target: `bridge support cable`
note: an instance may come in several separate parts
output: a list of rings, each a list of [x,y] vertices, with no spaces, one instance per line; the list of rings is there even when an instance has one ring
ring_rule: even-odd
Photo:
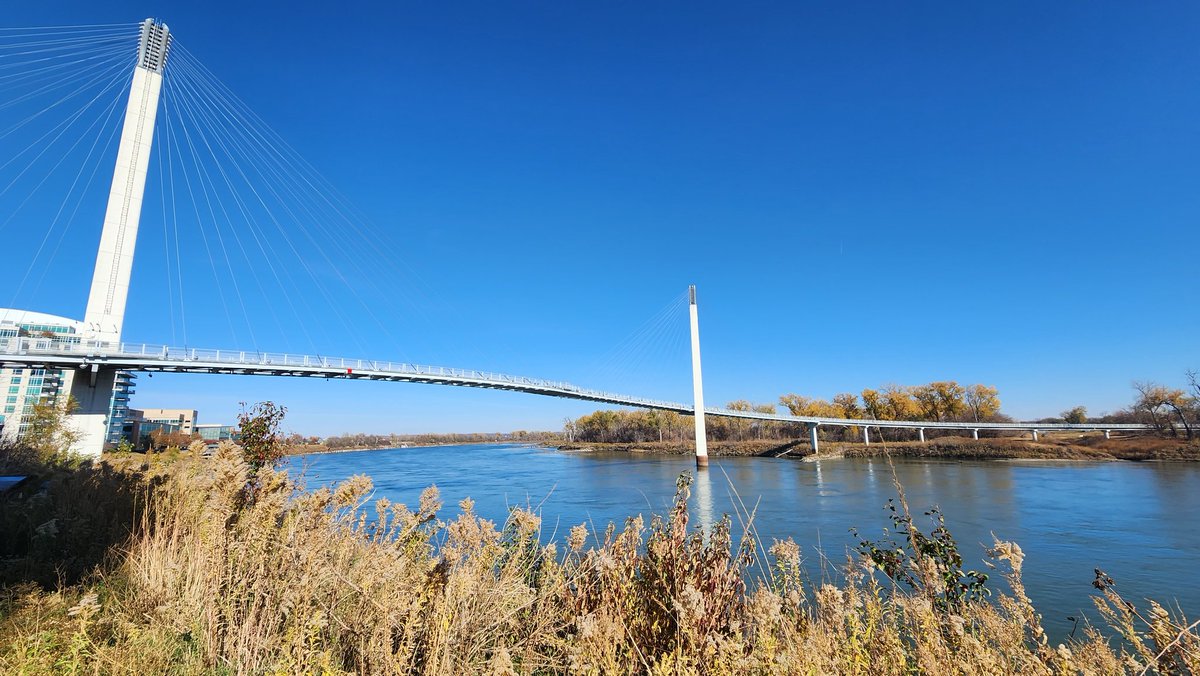
[[[393,326],[379,315],[379,309],[358,293],[363,286],[374,291],[381,301],[394,301],[405,290],[380,288],[378,271],[370,269],[367,262],[376,262],[374,256],[364,258],[362,251],[378,252],[388,238],[365,239],[347,238],[345,229],[332,229],[332,225],[355,220],[331,207],[337,203],[324,189],[313,191],[314,181],[307,170],[273,140],[277,136],[198,63],[184,48],[180,48],[174,84],[181,97],[186,97],[191,123],[204,126],[212,156],[208,159],[219,164],[230,182],[227,188],[241,194],[239,212],[260,215],[247,228],[265,248],[268,240],[263,223],[271,223],[277,234],[274,239],[282,243],[308,277],[308,281],[328,305],[328,312],[338,317],[354,340],[361,334],[360,322],[353,322],[323,277],[333,276],[352,296],[351,301],[394,342]],[[287,274],[288,266],[282,266],[278,283],[284,287],[299,284]],[[383,258],[378,263],[395,263],[397,258]],[[289,294],[304,299],[313,294]],[[363,232],[356,224],[350,232]],[[316,265],[308,260],[314,256],[319,259]],[[354,279],[347,278],[345,271],[353,273]]]
[[[99,101],[107,94],[113,93],[115,86],[122,81],[127,63],[122,59],[106,63],[106,68],[98,73],[90,72],[86,75],[70,81],[82,80],[81,84],[66,95],[45,107],[42,111],[48,111],[63,105],[72,98],[90,90],[97,84],[105,83],[100,91],[85,103],[83,107],[77,109],[57,124],[50,128],[0,164],[0,170],[4,170],[31,151],[40,149],[24,166],[0,191],[0,196],[7,194],[22,176],[32,168],[40,158],[47,154],[66,133],[74,128],[73,125]],[[9,128],[14,131],[24,125],[19,123]],[[28,118],[40,117],[41,111]]]
[[[180,325],[184,346],[188,344],[187,316],[185,310],[187,304],[181,256],[182,247],[179,230],[176,183],[174,177],[175,170],[173,162],[168,162],[165,168],[169,182],[169,190],[171,222],[171,240],[174,246],[175,262],[175,269],[177,277],[177,287],[179,296],[179,315]],[[169,134],[163,134],[168,150],[167,157],[171,157],[170,150],[173,146],[174,140]],[[167,195],[163,193],[161,197],[165,202]],[[166,121],[166,126],[170,124],[168,115]]]
[[[130,79],[137,36],[135,23],[109,26],[21,29],[0,29],[0,156],[0,197],[6,197],[0,215],[0,235],[15,223],[42,222],[46,228],[28,229],[17,235],[3,234],[10,244],[31,252],[24,270],[13,270],[11,276],[17,280],[7,301],[12,308],[26,305],[21,299],[37,292],[50,271],[82,205],[105,195],[92,179],[108,158],[115,131],[109,132]],[[50,192],[57,193],[54,199],[37,199]]]
[[[96,140],[104,137],[104,143],[99,152],[92,156],[92,150],[89,150],[89,157],[80,165],[85,168],[90,166],[90,171],[86,179],[81,182],[74,204],[64,223],[40,273],[29,293],[31,297],[36,298],[48,273],[56,268],[57,257],[69,233],[71,233],[81,208],[87,200],[89,186],[97,185],[96,178],[102,167],[108,168],[103,158],[109,158],[115,151],[115,143],[119,135],[120,127],[114,124],[106,137],[98,136]],[[128,86],[128,77],[124,84]],[[57,214],[52,224],[58,219]]]
[[[248,270],[252,279],[261,286],[255,266],[251,265],[235,267],[229,254],[230,250],[226,243],[223,222],[231,229],[230,238],[237,238],[236,228],[225,219],[218,219],[214,203],[226,214],[223,204],[216,196],[216,189],[198,150],[193,135],[193,125],[189,125],[184,116],[185,106],[174,106],[177,116],[178,128],[182,134],[195,177],[195,184],[204,200],[204,216],[200,212],[198,206],[195,202],[195,193],[190,193],[197,209],[195,213],[198,225],[202,232],[206,217],[216,238],[215,250],[223,261],[228,272],[228,281],[233,291],[252,345],[260,352],[260,348],[254,327],[239,280],[242,269]],[[214,277],[218,274],[215,262],[210,253],[210,263],[214,268]],[[199,138],[200,132],[198,128],[194,131]],[[180,94],[176,88],[175,95]],[[263,291],[262,296],[268,295]]]
[[[27,126],[35,125],[44,117],[52,121],[56,112],[73,112],[77,110],[70,100],[87,92],[98,82],[107,82],[110,69],[119,63],[132,63],[132,55],[129,51],[129,36],[114,36],[97,39],[90,38],[78,44],[65,48],[61,54],[30,58],[29,51],[23,49],[28,43],[20,42],[18,34],[0,34],[0,89],[4,94],[0,108],[6,117],[25,116],[0,129],[0,140]]]
[[[200,235],[213,277],[213,285],[217,291],[218,302],[233,340],[237,343],[237,331],[234,325],[221,275],[217,267],[206,229],[202,225],[203,221],[192,185],[188,164],[184,159],[184,149],[179,141],[179,135],[175,130],[176,125],[172,117],[173,110],[171,88],[167,86],[164,98],[165,112],[164,126],[168,139],[168,159],[169,173],[173,180],[177,171],[182,180],[184,190],[178,190],[180,196],[186,198],[186,202],[191,205],[191,211],[197,231]],[[172,209],[177,209],[174,199],[175,189],[172,188]],[[173,219],[178,218],[178,209],[173,214]],[[185,311],[181,310],[181,318],[186,316]]]
[[[159,183],[159,196],[164,252],[164,261],[166,272],[168,314],[172,339],[172,344],[177,344],[175,301],[175,285],[172,267],[172,260],[168,225],[169,221],[167,213],[166,181],[162,147],[165,142],[164,134],[156,132],[159,142],[155,144],[156,164]]]
[[[206,161],[220,177],[224,195],[233,202],[238,220],[222,201],[220,205],[224,220],[232,224],[243,224],[277,286],[281,290],[284,301],[292,311],[309,343],[315,350],[315,343],[308,331],[309,322],[302,320],[315,314],[307,302],[308,294],[301,292],[299,286],[288,272],[290,266],[280,265],[278,254],[267,250],[273,247],[250,202],[254,202],[267,220],[273,222],[286,239],[286,232],[261,196],[254,180],[243,167],[244,156],[237,148],[236,131],[224,126],[214,115],[211,102],[205,100],[188,79],[189,65],[184,61],[176,72],[174,83],[175,94],[186,102],[179,107],[185,112],[188,123],[193,127],[207,152]],[[230,229],[244,260],[248,262],[252,260],[251,254],[239,233],[239,226]],[[288,239],[289,247],[303,268],[309,264]],[[282,326],[272,304],[267,304],[282,332]],[[305,307],[303,313],[292,301],[297,297]],[[268,295],[261,280],[256,280],[264,296]],[[324,293],[336,310],[337,305],[326,291]],[[310,278],[319,279],[310,267]],[[287,201],[279,200],[286,207]]]
[[[323,329],[328,322],[313,322],[311,318],[334,316],[344,325],[336,340],[360,342],[361,325],[346,308],[355,306],[395,344],[394,322],[384,322],[379,310],[383,303],[371,303],[359,293],[367,287],[385,304],[403,294],[403,289],[382,288],[377,270],[368,269],[362,251],[378,252],[379,246],[371,241],[356,242],[330,227],[342,221],[354,221],[345,214],[330,214],[336,199],[305,189],[314,183],[286,152],[278,149],[272,137],[276,136],[224,88],[185,48],[176,46],[169,88],[174,127],[191,129],[184,137],[187,153],[202,155],[200,166],[209,168],[208,177],[193,179],[193,191],[222,199],[217,218],[231,224],[222,238],[229,251],[238,251],[238,263],[257,264],[283,293],[267,294],[264,279],[256,280],[264,295],[289,306],[296,318],[291,324],[304,332],[313,325]],[[350,294],[349,305],[330,288],[329,279],[334,279]],[[296,269],[306,274],[307,293],[295,275]],[[311,305],[314,298],[325,301],[324,312]],[[282,253],[289,253],[295,264],[288,264]],[[343,271],[353,271],[356,280],[349,279]],[[199,168],[192,166],[187,171],[196,176]]]
[[[220,126],[214,123],[205,105],[182,76],[175,79],[176,92],[187,101],[184,109],[199,138],[203,141],[210,163],[221,177],[225,192],[233,202],[241,221],[234,219],[224,203],[219,203],[226,222],[231,224],[230,230],[245,261],[251,261],[251,255],[239,233],[238,223],[244,223],[277,287],[282,291],[280,295],[298,321],[296,322],[311,348],[316,350],[316,344],[308,330],[309,322],[302,321],[303,317],[312,315],[311,310],[303,314],[296,306],[292,298],[298,298],[307,306],[306,295],[302,293],[287,272],[288,266],[279,265],[276,256],[268,252],[269,244],[263,230],[226,168],[228,163],[245,182],[246,177],[227,145],[226,135],[217,131]],[[267,307],[286,343],[289,339],[273,303],[268,303]],[[256,266],[248,265],[263,296],[269,295],[262,280],[258,278]],[[186,76],[189,65],[183,63],[180,71]],[[219,147],[227,161],[223,161],[216,151]],[[247,181],[248,188],[253,192],[254,186]]]
[[[257,188],[247,178],[227,144],[226,134],[209,120],[201,119],[205,116],[204,104],[199,102],[181,75],[175,79],[175,93],[185,101],[180,107],[180,119],[194,129],[207,151],[203,165],[210,165],[222,179],[225,197],[233,202],[240,219],[235,219],[223,201],[218,203],[222,211],[224,222],[229,225],[230,236],[236,243],[246,265],[251,271],[263,297],[275,298],[282,296],[311,345],[315,348],[315,343],[308,331],[309,323],[291,299],[298,298],[307,305],[308,294],[303,293],[291,277],[280,273],[276,266],[278,252],[270,252],[265,233],[248,206],[248,201],[257,201],[266,214],[266,219],[276,223],[296,260],[305,268],[337,315],[341,311],[308,263],[286,235],[286,231],[270,213],[270,208],[259,198],[255,199]],[[269,294],[256,272],[257,267],[239,232],[243,227],[250,235],[262,256],[262,260],[271,272],[281,293]],[[277,316],[274,303],[266,303],[267,309],[275,319],[286,341],[287,337]],[[227,165],[243,180],[237,184],[232,180]],[[239,190],[247,190],[251,194],[243,198]],[[224,158],[216,152],[218,148],[222,150]],[[220,226],[214,218],[214,225],[219,230]],[[313,311],[309,310],[307,316],[313,316]],[[214,180],[213,191],[218,191]],[[340,319],[348,323],[343,314]],[[187,73],[184,67],[179,73]]]
[[[670,382],[671,376],[684,374],[684,356],[687,352],[687,328],[682,320],[686,315],[688,293],[684,291],[673,298],[633,331],[596,359],[596,365],[586,373],[583,380],[601,385],[611,382],[629,383],[652,377],[661,382]]]
[[[233,129],[243,132],[273,165],[283,168],[283,176],[293,178],[300,194],[312,195],[316,203],[325,205],[322,211],[341,227],[348,228],[359,242],[378,240],[385,255],[403,265],[405,251],[394,246],[390,240],[380,236],[384,233],[339,190],[247,105],[199,60],[189,53],[185,48],[181,48],[186,61],[185,68],[194,72],[196,84],[213,98],[222,103],[221,109],[228,116]],[[405,273],[419,279],[415,272],[405,264]],[[422,283],[427,291],[434,290]]]
[[[0,111],[4,111],[29,101],[39,101],[41,95],[59,92],[87,80],[118,62],[129,61],[129,55],[111,45],[102,47],[83,57],[66,61],[59,61],[35,69],[17,71],[0,75],[0,87],[6,90],[8,96],[0,106]],[[44,107],[7,126],[0,134],[0,138],[6,137],[41,118],[86,87],[86,85],[74,91],[68,92]],[[22,84],[37,75],[37,83],[49,78],[49,83],[21,93]],[[0,53],[0,59],[10,55]]]
[[[92,142],[51,218],[40,241],[30,257],[26,270],[14,291],[9,307],[16,307],[20,296],[53,236],[58,235],[31,293],[36,294],[47,272],[52,268],[61,244],[74,221],[74,217],[83,201],[83,194],[102,164],[99,156],[106,156],[119,128],[116,124],[110,126],[119,107],[120,97],[115,95],[106,108],[80,133],[78,137],[30,193],[26,200],[43,185],[86,138],[91,138]],[[116,77],[103,92],[115,85],[118,92],[128,87],[130,77]],[[72,201],[75,206],[64,223],[63,216]],[[107,139],[98,157],[96,151],[102,139]],[[80,182],[87,169],[91,170],[87,181]],[[110,127],[110,132],[105,136],[103,130]]]
[[[230,199],[246,218],[242,202],[230,183],[224,168],[215,154],[206,126],[197,122],[194,102],[189,99],[187,90],[177,85],[172,87],[173,100],[180,102],[172,108],[185,139],[205,204],[207,214],[217,240],[221,255],[230,273],[230,282],[236,294],[253,343],[257,350],[258,343],[240,286],[237,281],[237,272],[247,270],[261,298],[272,298],[274,294],[269,293],[259,274],[259,266],[253,264],[240,233],[242,222],[235,218],[226,203]],[[286,344],[291,342],[289,332],[284,330],[273,303],[267,302],[266,312],[274,321]],[[230,248],[227,239],[236,245],[241,257],[236,268],[230,256]],[[278,279],[272,258],[263,248],[265,265]],[[246,226],[251,232],[255,231],[253,220],[247,217]],[[222,178],[223,185],[212,176],[213,172]],[[203,227],[202,219],[198,217],[198,226]],[[291,299],[284,288],[283,297]],[[179,82],[176,76],[172,84]]]

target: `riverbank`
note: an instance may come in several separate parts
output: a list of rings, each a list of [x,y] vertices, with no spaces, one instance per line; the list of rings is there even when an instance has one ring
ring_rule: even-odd
[[[618,452],[669,455],[695,455],[695,445],[689,442],[663,442],[613,443],[564,443],[557,446],[559,451],[590,452]],[[772,440],[750,440],[737,442],[727,441],[710,441],[708,445],[708,453],[713,456],[745,457],[754,456],[776,456],[803,448],[806,453],[808,449],[807,443]]]
[[[555,444],[544,442],[499,441],[479,441],[465,442],[445,441],[443,442],[421,443],[405,443],[401,445],[370,446],[347,448],[332,448],[319,444],[311,444],[290,447],[285,450],[284,456],[298,456],[347,453],[367,451],[380,451],[402,449],[409,449],[436,448],[452,446],[460,446],[476,444],[503,445],[527,445],[550,448],[554,448]]]
[[[1008,437],[978,440],[959,437],[942,437],[927,441],[879,442],[868,444],[837,441],[821,441],[819,455],[814,456],[807,441],[762,440],[709,442],[708,454],[715,457],[740,457],[753,456],[804,459],[850,457],[901,457],[931,459],[983,460],[1005,460],[1024,459],[1035,460],[1148,461],[1153,460],[1200,461],[1200,440],[1187,440],[1146,436],[1106,439],[1101,435],[1061,435],[1045,434],[1037,441]],[[688,442],[646,442],[642,443],[579,443],[558,445],[559,450],[579,452],[597,451],[675,455],[694,455],[696,446]]]

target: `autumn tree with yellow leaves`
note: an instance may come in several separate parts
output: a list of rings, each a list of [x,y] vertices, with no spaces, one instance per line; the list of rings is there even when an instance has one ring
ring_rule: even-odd
[[[890,384],[877,389],[865,388],[860,394],[838,393],[830,401],[794,393],[782,394],[778,403],[792,416],[891,421],[962,421],[985,422],[1000,416],[1000,399],[996,387],[979,384],[963,386],[954,381],[936,381],[925,385],[905,386]],[[564,435],[577,442],[624,443],[657,441],[684,441],[691,436],[691,420],[678,414],[659,411],[625,411],[601,410],[577,419],[565,421]],[[789,438],[803,434],[802,426],[779,422],[718,416],[709,416],[707,424],[708,439],[718,441],[739,441]],[[774,404],[754,404],[747,400],[736,400],[726,405],[727,410],[773,414],[777,412]],[[821,434],[826,437],[851,440],[859,438],[859,428],[822,427]],[[897,438],[905,438],[906,431],[896,430]],[[1167,405],[1163,403],[1156,411],[1167,411]]]

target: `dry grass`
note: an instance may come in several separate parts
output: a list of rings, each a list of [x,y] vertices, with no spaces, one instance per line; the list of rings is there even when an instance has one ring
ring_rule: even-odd
[[[248,470],[236,448],[226,444],[211,460],[185,455],[165,469],[135,475],[145,497],[137,529],[109,564],[83,583],[49,591],[27,584],[7,587],[0,600],[0,667],[4,673],[561,673],[904,673],[1194,673],[1200,670],[1200,638],[1193,627],[1155,605],[1141,615],[1104,584],[1098,604],[1117,640],[1105,639],[1095,627],[1068,645],[1050,647],[1021,581],[1022,552],[1015,544],[996,542],[992,553],[1015,591],[990,603],[938,604],[944,572],[935,558],[913,558],[922,588],[908,593],[881,582],[859,560],[846,563],[847,583],[810,588],[802,575],[797,544],[775,543],[759,562],[751,542],[735,543],[727,519],[705,534],[688,527],[686,478],[672,512],[647,524],[636,518],[596,535],[576,526],[561,550],[541,541],[538,515],[518,508],[501,527],[475,516],[468,500],[456,520],[440,522],[437,491],[429,488],[413,508],[381,500],[367,506],[372,483],[360,476],[335,487],[303,492],[286,474],[264,469],[248,491]],[[749,576],[756,563],[769,572],[762,579]]]

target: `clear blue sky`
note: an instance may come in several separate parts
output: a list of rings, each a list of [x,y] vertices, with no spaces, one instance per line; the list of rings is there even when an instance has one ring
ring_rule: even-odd
[[[282,312],[268,322],[254,291],[246,290],[255,346],[486,369],[681,400],[690,398],[684,315],[623,353],[618,346],[694,282],[700,290],[707,398],[714,405],[741,398],[770,403],[788,391],[823,397],[873,386],[947,379],[996,385],[1011,416],[1040,418],[1081,403],[1097,414],[1127,405],[1135,378],[1181,384],[1185,369],[1200,368],[1197,253],[1200,249],[1200,7],[1193,3],[592,3],[275,3],[66,2],[6,7],[4,26],[110,23],[159,16],[185,46],[329,179],[378,230],[371,238],[353,239],[353,286],[370,276],[369,317],[351,293],[313,302],[338,306],[345,317]],[[549,429],[596,406],[508,393],[377,383],[160,375],[139,380],[135,405],[200,408],[202,423],[231,420],[238,401],[273,399],[290,407],[289,427],[304,434]],[[162,219],[146,201],[125,339],[171,343]],[[15,298],[22,307],[81,317],[103,206],[76,225],[54,261],[61,271]],[[202,301],[208,259],[188,251],[188,341],[195,346],[240,347],[251,341]],[[0,232],[5,252],[35,248],[43,233],[32,223]],[[321,325],[311,341],[296,340],[300,320]]]

